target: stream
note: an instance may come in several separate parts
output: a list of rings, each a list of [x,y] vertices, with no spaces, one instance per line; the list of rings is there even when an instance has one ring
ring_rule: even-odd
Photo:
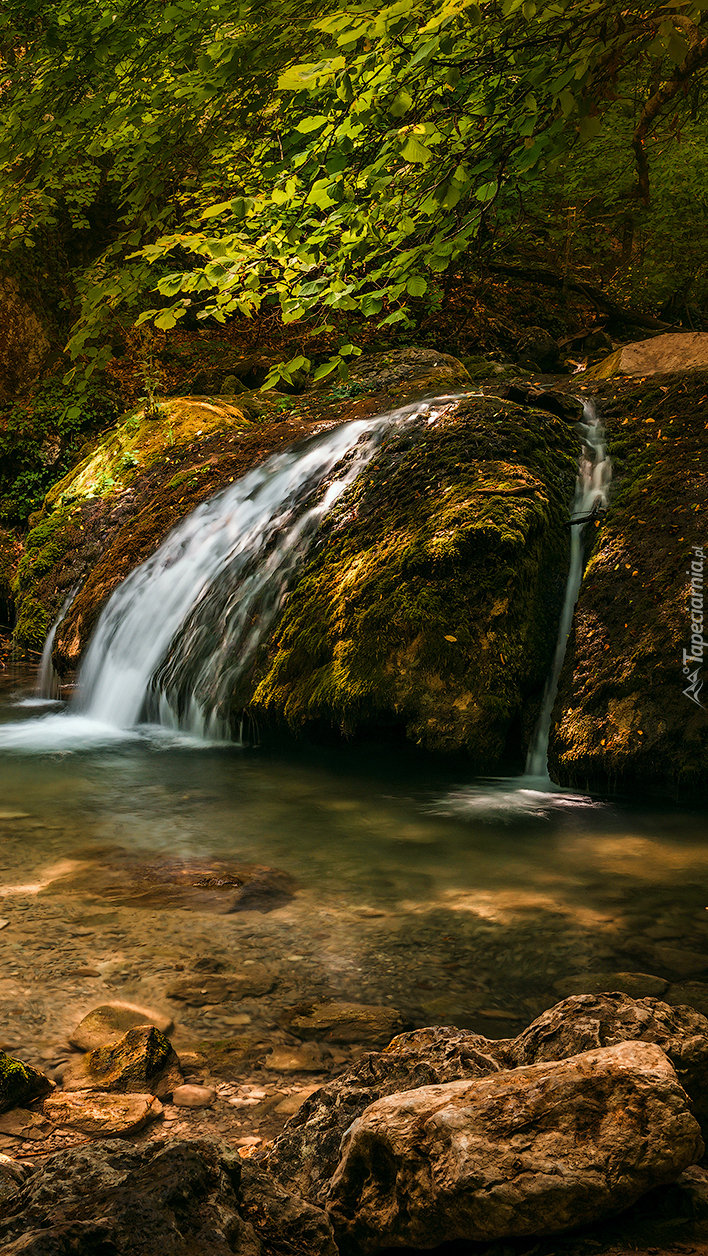
[[[81,673],[79,696],[70,708],[36,694],[36,676],[20,667],[0,675],[0,1044],[34,1059],[57,1048],[86,1009],[114,997],[170,1010],[182,1044],[246,1033],[276,1034],[285,1008],[323,998],[396,1008],[405,1027],[450,1023],[494,1037],[510,1036],[566,994],[611,988],[687,1002],[708,1014],[708,818],[696,807],[570,793],[554,786],[544,772],[548,722],[582,570],[581,526],[570,530],[574,559],[546,702],[524,777],[471,781],[408,748],[388,746],[253,748],[229,738],[223,701],[235,674],[222,660],[251,656],[255,620],[267,631],[316,523],[377,449],[388,430],[422,407],[341,427],[274,457],[182,522],[153,557],[118,588],[102,615]],[[230,968],[264,962],[275,976],[272,991],[195,1008],[169,999],[175,979],[198,959]],[[575,517],[605,498],[610,465],[591,413],[584,429]],[[244,869],[266,887],[259,902],[233,906]],[[212,596],[215,573],[225,573],[247,591],[241,600]],[[204,631],[212,642],[209,667],[199,665]]]

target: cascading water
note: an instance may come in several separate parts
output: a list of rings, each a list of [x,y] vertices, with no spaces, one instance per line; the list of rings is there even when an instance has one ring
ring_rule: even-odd
[[[172,531],[158,551],[119,585],[102,614],[79,676],[78,707],[91,721],[126,729],[145,719],[202,736],[229,737],[229,697],[275,620],[294,573],[322,519],[379,448],[387,431],[429,407],[421,404],[372,419],[350,422],[274,455],[229,488],[198,507]]]
[[[570,520],[571,541],[569,569],[553,664],[545,687],[541,710],[527,758],[525,772],[526,777],[548,779],[547,758],[551,716],[583,573],[585,526],[598,510],[606,507],[612,471],[610,460],[607,455],[604,429],[598,418],[592,401],[585,401],[583,421],[578,424],[582,445]]]
[[[61,699],[61,679],[55,670],[52,661],[52,651],[57,630],[76,594],[78,586],[75,586],[66,597],[56,618],[50,629],[44,644],[37,676],[37,697],[51,701]]]

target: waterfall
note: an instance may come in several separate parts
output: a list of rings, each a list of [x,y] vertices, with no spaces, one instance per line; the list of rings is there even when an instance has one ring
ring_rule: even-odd
[[[52,658],[53,646],[57,630],[77,592],[79,586],[75,586],[66,597],[55,620],[50,629],[44,644],[37,675],[36,692],[38,698],[54,700],[61,698],[61,679],[53,667]]]
[[[525,770],[526,777],[547,778],[547,756],[551,717],[566,648],[583,573],[584,561],[584,535],[586,523],[600,507],[606,507],[612,472],[610,460],[607,455],[604,429],[597,416],[594,405],[591,401],[585,401],[583,421],[578,424],[581,441],[581,447],[575,491],[570,512],[571,536],[570,561],[564,600],[552,668],[545,687],[540,714],[528,753]]]
[[[349,422],[276,453],[237,482],[199,506],[172,530],[159,549],[116,589],[102,613],[81,669],[76,706],[91,720],[125,729],[146,720],[217,739],[230,737],[230,697],[272,628],[298,568],[323,518],[380,447],[385,435],[400,423],[430,408],[420,403],[377,418]]]

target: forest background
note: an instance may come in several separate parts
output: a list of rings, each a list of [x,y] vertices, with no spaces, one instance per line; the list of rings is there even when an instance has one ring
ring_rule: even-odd
[[[144,394],[152,404],[159,391],[197,391],[199,371],[229,344],[261,361],[258,383],[290,395],[315,378],[346,388],[347,364],[363,350],[419,342],[464,356],[474,378],[489,375],[494,361],[546,366],[527,330],[541,327],[562,348],[553,369],[573,372],[608,332],[620,340],[672,327],[703,329],[708,289],[705,176],[708,0],[653,5],[601,0],[489,0],[400,0],[389,6],[328,0],[116,0],[59,0],[49,8],[38,0],[7,0],[0,15],[0,227],[4,281],[37,311],[48,342],[39,368],[6,387],[0,441],[0,523],[20,529],[90,434]]]

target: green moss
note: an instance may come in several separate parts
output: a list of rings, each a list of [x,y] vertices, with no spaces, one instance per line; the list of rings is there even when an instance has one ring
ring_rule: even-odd
[[[490,767],[503,758],[510,728],[529,694],[542,686],[554,647],[558,597],[569,540],[564,524],[576,463],[575,437],[561,421],[497,401],[472,398],[457,404],[433,429],[422,423],[414,441],[409,430],[390,442],[342,500],[325,525],[318,554],[299,579],[260,673],[252,705],[255,715],[283,719],[293,728],[324,719],[350,735],[368,723],[400,723],[413,740],[433,750],[465,749],[480,767]]]
[[[50,617],[48,612],[34,597],[26,596],[19,603],[16,623],[14,633],[14,640],[22,648],[41,652],[50,624]]]
[[[45,1076],[37,1070],[0,1050],[0,1114],[14,1107],[26,1105],[35,1099],[48,1094],[51,1089],[51,1084]]]

